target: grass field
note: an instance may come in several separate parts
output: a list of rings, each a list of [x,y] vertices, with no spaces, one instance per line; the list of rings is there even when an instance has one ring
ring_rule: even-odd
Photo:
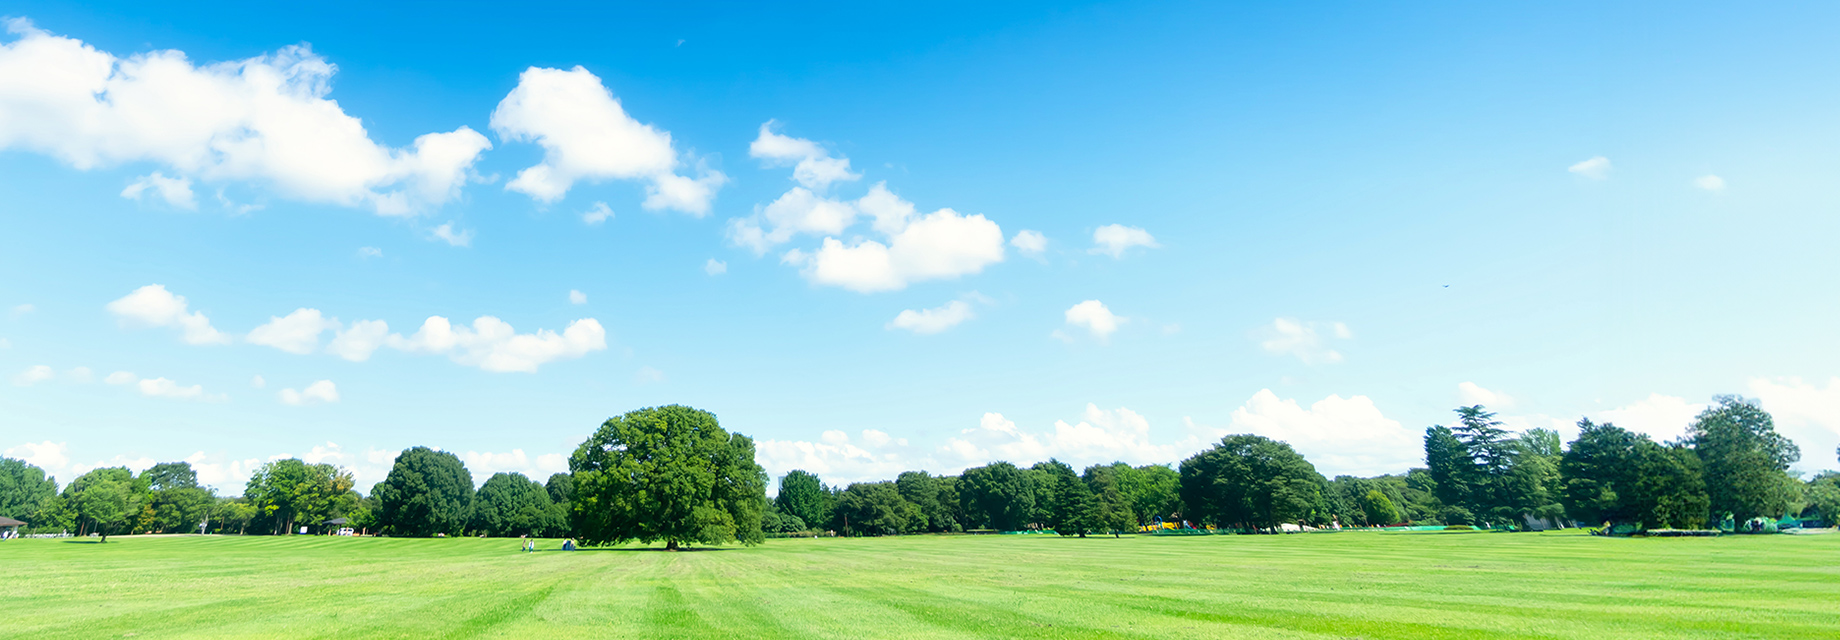
[[[519,540],[223,537],[116,537],[105,546],[57,539],[0,542],[0,631],[9,637],[566,638],[1588,638],[1840,638],[1840,535],[1729,537],[1714,539],[1608,539],[1566,534],[1343,534],[1097,539],[1004,536],[778,540],[750,549],[666,553],[635,549],[518,553]]]

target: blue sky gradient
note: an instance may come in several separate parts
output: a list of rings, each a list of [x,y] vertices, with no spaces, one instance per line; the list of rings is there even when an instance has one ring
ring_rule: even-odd
[[[835,482],[891,477],[903,468],[948,472],[989,461],[1175,462],[1225,433],[1254,432],[1292,441],[1326,473],[1395,473],[1419,462],[1417,435],[1460,403],[1485,402],[1517,427],[1564,427],[1585,414],[1671,438],[1714,393],[1758,397],[1803,449],[1802,472],[1832,467],[1840,432],[1840,352],[1834,339],[1839,128],[1833,5],[1549,4],[1533,7],[1336,3],[1294,7],[1217,3],[987,4],[513,8],[479,5],[278,7],[207,3],[155,9],[140,4],[20,2],[0,47],[41,36],[73,39],[120,58],[173,49],[195,65],[246,60],[302,44],[336,69],[325,97],[391,150],[465,126],[487,142],[453,196],[404,216],[292,193],[267,178],[227,177],[144,157],[85,165],[6,136],[59,118],[21,108],[44,67],[8,75],[0,50],[0,431],[0,448],[68,478],[97,465],[193,459],[222,491],[237,493],[251,465],[283,453],[347,465],[368,489],[402,447],[427,445],[462,453],[481,480],[495,469],[547,475],[605,417],[645,406],[680,402],[715,412],[727,428],[756,437],[769,472],[808,468]],[[946,207],[1001,228],[1002,258],[873,293],[822,283],[784,254],[816,251],[824,238],[885,241],[865,213],[843,231],[801,234],[758,255],[731,230],[796,186],[791,166],[749,152],[767,122],[774,133],[811,142],[857,174],[818,192],[851,203],[880,183],[923,215]],[[530,68],[591,72],[632,119],[668,134],[677,175],[725,175],[703,214],[645,207],[649,179],[582,179],[552,202],[507,188],[545,149],[494,128],[493,113]],[[387,347],[356,363],[325,352],[330,331],[305,356],[248,342],[255,328],[299,308],[342,321],[382,320],[406,341],[427,318],[500,318],[525,334],[591,318],[605,330],[604,347],[508,372]],[[155,283],[204,314],[229,344],[189,345],[178,328],[137,326],[107,305]],[[122,190],[154,172],[190,180],[193,208]],[[927,335],[894,325],[901,312],[953,307],[971,317]],[[1071,309],[1092,299],[1123,321],[1109,334],[1068,320]],[[1109,224],[1145,231],[1153,241],[1111,254],[1094,239]],[[338,398],[289,405],[281,394],[327,380]],[[149,396],[140,379],[201,386],[194,397]],[[1038,256],[1008,242],[1025,229],[1047,238]],[[599,202],[614,215],[594,225],[582,219]],[[435,236],[441,226],[470,238],[459,247]]]

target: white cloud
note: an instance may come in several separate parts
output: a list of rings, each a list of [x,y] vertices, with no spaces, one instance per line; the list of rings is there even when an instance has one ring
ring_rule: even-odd
[[[88,383],[92,381],[93,377],[93,371],[86,367],[79,366],[67,371],[65,378],[73,382],[80,383]]]
[[[139,380],[139,376],[127,371],[115,371],[104,378],[105,384],[117,385],[132,384]]]
[[[587,298],[586,294],[578,290],[570,290],[568,297],[569,301],[573,304],[579,305],[587,303]]]
[[[1723,191],[1726,185],[1725,180],[1719,176],[1709,174],[1707,175],[1698,177],[1694,181],[1695,186],[1701,189],[1714,192],[1719,192]]]
[[[496,372],[520,371],[534,373],[540,365],[559,359],[579,358],[587,353],[605,349],[605,331],[595,318],[575,320],[560,334],[542,329],[533,334],[516,334],[511,325],[495,317],[483,316],[475,320],[471,328],[453,325],[444,317],[434,316],[427,319],[415,334],[407,338],[397,335],[390,335],[386,344],[405,351],[448,355],[455,362]]]
[[[778,477],[794,469],[801,469],[820,475],[827,483],[844,484],[855,482],[892,479],[905,470],[936,468],[916,456],[905,440],[888,438],[885,433],[877,437],[867,436],[873,431],[864,431],[864,447],[851,443],[848,435],[841,431],[832,430],[822,433],[818,442],[763,439],[757,442],[757,460],[771,477]]]
[[[1326,476],[1346,474],[1367,476],[1401,472],[1422,462],[1422,444],[1419,435],[1383,415],[1368,397],[1358,395],[1347,398],[1331,395],[1305,409],[1296,400],[1280,398],[1268,389],[1262,389],[1231,414],[1231,422],[1227,428],[1212,430],[1213,439],[1229,433],[1250,433],[1286,442],[1302,454]]]
[[[388,339],[388,324],[381,320],[361,320],[352,323],[349,328],[338,329],[335,325],[336,335],[328,345],[327,350],[349,361],[360,362],[367,361],[375,350],[385,345]]]
[[[676,175],[677,156],[669,133],[634,120],[596,75],[579,66],[566,70],[531,67],[520,75],[518,85],[497,106],[490,118],[491,128],[505,140],[535,142],[545,149],[544,161],[520,172],[506,187],[543,202],[556,202],[579,180],[627,179],[648,181],[648,199],[641,205],[648,209],[674,209],[700,217],[707,214],[716,189],[726,182],[724,174],[704,169],[696,179]]]
[[[124,297],[108,303],[107,310],[116,315],[123,324],[135,324],[160,327],[177,327],[182,329],[184,341],[190,344],[228,344],[231,340],[230,336],[216,330],[202,312],[188,312],[186,299],[170,292],[161,285],[153,284],[139,288]]]
[[[1132,464],[1169,464],[1200,448],[1202,441],[1195,433],[1186,433],[1173,443],[1157,444],[1151,441],[1151,429],[1147,418],[1127,408],[1105,410],[1089,402],[1077,424],[1058,419],[1050,432],[1031,432],[1022,430],[1011,420],[998,413],[987,413],[982,416],[977,427],[964,430],[937,450],[944,468],[956,471],[998,460],[1009,461],[1022,467],[1055,457],[1077,469],[1094,464],[1122,461]]]
[[[18,39],[0,46],[0,146],[47,154],[81,170],[137,162],[156,162],[178,174],[168,180],[244,181],[270,185],[282,195],[304,201],[369,207],[384,215],[403,215],[443,203],[458,194],[479,154],[491,146],[485,137],[465,127],[417,137],[410,148],[389,148],[372,141],[359,119],[345,113],[338,103],[326,98],[336,67],[301,44],[249,59],[196,66],[181,52],[163,49],[119,58],[75,39],[53,35],[22,19],[12,19],[6,29]],[[169,200],[181,190],[148,184]]]
[[[1645,434],[1658,441],[1666,441],[1681,437],[1697,415],[1708,406],[1702,403],[1691,403],[1681,398],[1654,393],[1642,400],[1630,405],[1597,412],[1589,417],[1598,422],[1609,422],[1626,429]]]
[[[138,380],[138,388],[143,396],[180,399],[199,400],[209,402],[223,402],[229,398],[222,394],[208,394],[201,385],[183,386],[172,380],[162,377],[157,378],[145,379]]]
[[[320,333],[327,331],[339,331],[342,327],[336,319],[324,317],[318,309],[300,308],[284,317],[271,317],[270,321],[250,331],[244,339],[249,343],[271,347],[294,354],[309,354],[318,349]]]
[[[1483,405],[1488,407],[1499,408],[1512,407],[1513,399],[1505,394],[1484,388],[1472,382],[1466,381],[1458,384],[1458,394],[1461,405]]]
[[[28,303],[17,305],[11,308],[10,313],[15,318],[31,313],[36,310],[35,305]]]
[[[974,313],[970,304],[962,300],[954,300],[940,307],[918,310],[904,310],[885,326],[886,329],[903,329],[924,335],[937,334],[974,317]]]
[[[1835,468],[1836,447],[1840,445],[1840,377],[1830,377],[1824,387],[1798,378],[1789,377],[1773,379],[1752,379],[1748,385],[1751,392],[1761,401],[1763,408],[1772,414],[1779,432],[1797,442],[1803,453],[1802,460],[1796,465],[1798,469],[1809,471]]]
[[[48,365],[36,365],[28,368],[13,377],[13,383],[18,386],[30,386],[40,382],[50,380],[55,377],[55,371]]]
[[[1022,230],[1013,236],[1009,244],[1023,254],[1027,256],[1038,258],[1045,252],[1047,245],[1047,239],[1041,232],[1030,230]]]
[[[650,383],[663,382],[666,378],[664,372],[649,366],[642,366],[635,374],[634,378],[636,382],[643,384]]]
[[[246,485],[248,479],[265,461],[259,457],[239,460],[226,460],[221,456],[211,456],[201,450],[183,459],[193,467],[200,484],[216,488],[223,495],[239,495]],[[368,491],[368,485],[363,489]]]
[[[375,258],[383,256],[383,251],[379,248],[366,246],[358,249],[357,254],[361,258]]]
[[[1294,355],[1306,364],[1342,362],[1343,355],[1328,346],[1331,339],[1352,339],[1352,333],[1345,323],[1338,322],[1330,323],[1304,322],[1290,318],[1276,318],[1271,326],[1262,330],[1261,346],[1270,353]]]
[[[821,192],[825,191],[833,182],[858,180],[862,175],[850,171],[850,161],[846,158],[834,158],[818,144],[807,139],[795,138],[775,133],[771,130],[774,122],[770,120],[760,126],[758,135],[749,148],[751,157],[765,160],[772,166],[794,165],[793,177],[801,186]]]
[[[1090,251],[1091,253],[1109,255],[1116,259],[1121,259],[1126,250],[1132,247],[1158,248],[1160,246],[1150,234],[1142,228],[1128,227],[1118,224],[1111,224],[1100,227],[1095,230],[1093,238],[1095,246]]]
[[[162,200],[172,207],[189,210],[196,210],[196,200],[191,187],[191,179],[182,177],[176,178],[165,177],[162,172],[156,171],[148,175],[139,177],[121,192],[121,196],[128,199],[141,200],[144,195],[150,194]]]
[[[1099,300],[1087,300],[1074,305],[1064,312],[1065,321],[1069,326],[1085,328],[1095,338],[1103,342],[1123,324],[1128,322],[1128,318],[1116,315]]]
[[[264,377],[260,375],[254,375],[251,380],[251,387],[260,389],[266,387],[266,381]]]
[[[706,261],[704,266],[704,270],[707,275],[712,276],[720,275],[727,272],[727,263],[711,258]]]
[[[606,203],[597,201],[590,207],[588,211],[582,213],[581,217],[584,223],[591,225],[597,225],[614,218],[615,214]]]
[[[476,486],[481,485],[493,475],[500,472],[521,473],[538,482],[545,482],[551,474],[569,472],[568,456],[560,453],[542,454],[531,457],[521,449],[514,449],[510,452],[502,453],[469,451],[458,455],[472,474]]]
[[[241,488],[248,475],[265,462],[292,458],[297,458],[309,464],[331,464],[352,471],[357,489],[368,493],[374,484],[385,479],[398,452],[371,448],[362,453],[347,451],[334,442],[327,442],[323,445],[316,445],[303,454],[281,453],[269,456],[266,460],[252,460],[233,462],[227,472],[234,485],[220,488],[232,491]],[[204,472],[200,470],[200,480],[204,480]]]
[[[784,255],[783,262],[803,267],[802,274],[813,283],[837,286],[863,293],[899,290],[914,282],[939,279],[949,279],[980,272],[986,266],[1002,261],[1004,254],[1003,234],[998,226],[981,215],[963,216],[950,209],[942,209],[921,217],[893,236],[887,244],[871,240],[861,240],[848,245],[834,238],[826,237],[817,251],[808,253],[795,249]]]
[[[329,380],[321,380],[310,384],[303,389],[297,391],[293,389],[283,389],[278,393],[278,397],[281,402],[288,405],[299,406],[321,403],[334,403],[339,401],[339,395],[335,384]]]
[[[448,222],[435,227],[431,232],[432,237],[443,241],[454,247],[469,247],[474,234],[472,230],[456,230],[452,222]]]
[[[1610,160],[1603,156],[1595,156],[1589,159],[1582,161],[1568,167],[1568,171],[1577,175],[1594,180],[1602,180],[1607,178],[1612,168]]]
[[[45,470],[50,474],[63,471],[69,463],[67,442],[54,442],[47,440],[39,443],[28,442],[5,450],[4,456],[21,460]]]

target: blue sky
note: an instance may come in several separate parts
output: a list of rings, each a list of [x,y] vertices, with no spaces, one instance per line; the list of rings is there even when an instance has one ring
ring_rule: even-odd
[[[1804,450],[1800,471],[1831,468],[1840,433],[1840,353],[1833,336],[1838,149],[1835,7],[1553,4],[1535,7],[1121,3],[1070,6],[882,5],[398,9],[359,3],[304,12],[244,4],[23,3],[0,42],[0,449],[69,478],[94,466],[189,459],[229,494],[263,460],[286,454],[352,467],[367,488],[401,448],[424,444],[460,453],[481,480],[493,470],[546,475],[605,417],[666,402],[696,405],[757,440],[769,472],[806,468],[836,482],[889,477],[906,468],[948,472],[989,461],[1176,462],[1225,433],[1254,432],[1291,441],[1328,474],[1398,472],[1420,460],[1418,436],[1460,403],[1485,402],[1518,428],[1566,426],[1584,414],[1671,438],[1714,393],[1758,397]]]

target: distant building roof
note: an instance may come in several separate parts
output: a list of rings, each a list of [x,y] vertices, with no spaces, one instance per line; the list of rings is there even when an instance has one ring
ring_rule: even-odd
[[[8,527],[23,526],[27,524],[27,523],[7,517],[0,516],[0,527]]]

